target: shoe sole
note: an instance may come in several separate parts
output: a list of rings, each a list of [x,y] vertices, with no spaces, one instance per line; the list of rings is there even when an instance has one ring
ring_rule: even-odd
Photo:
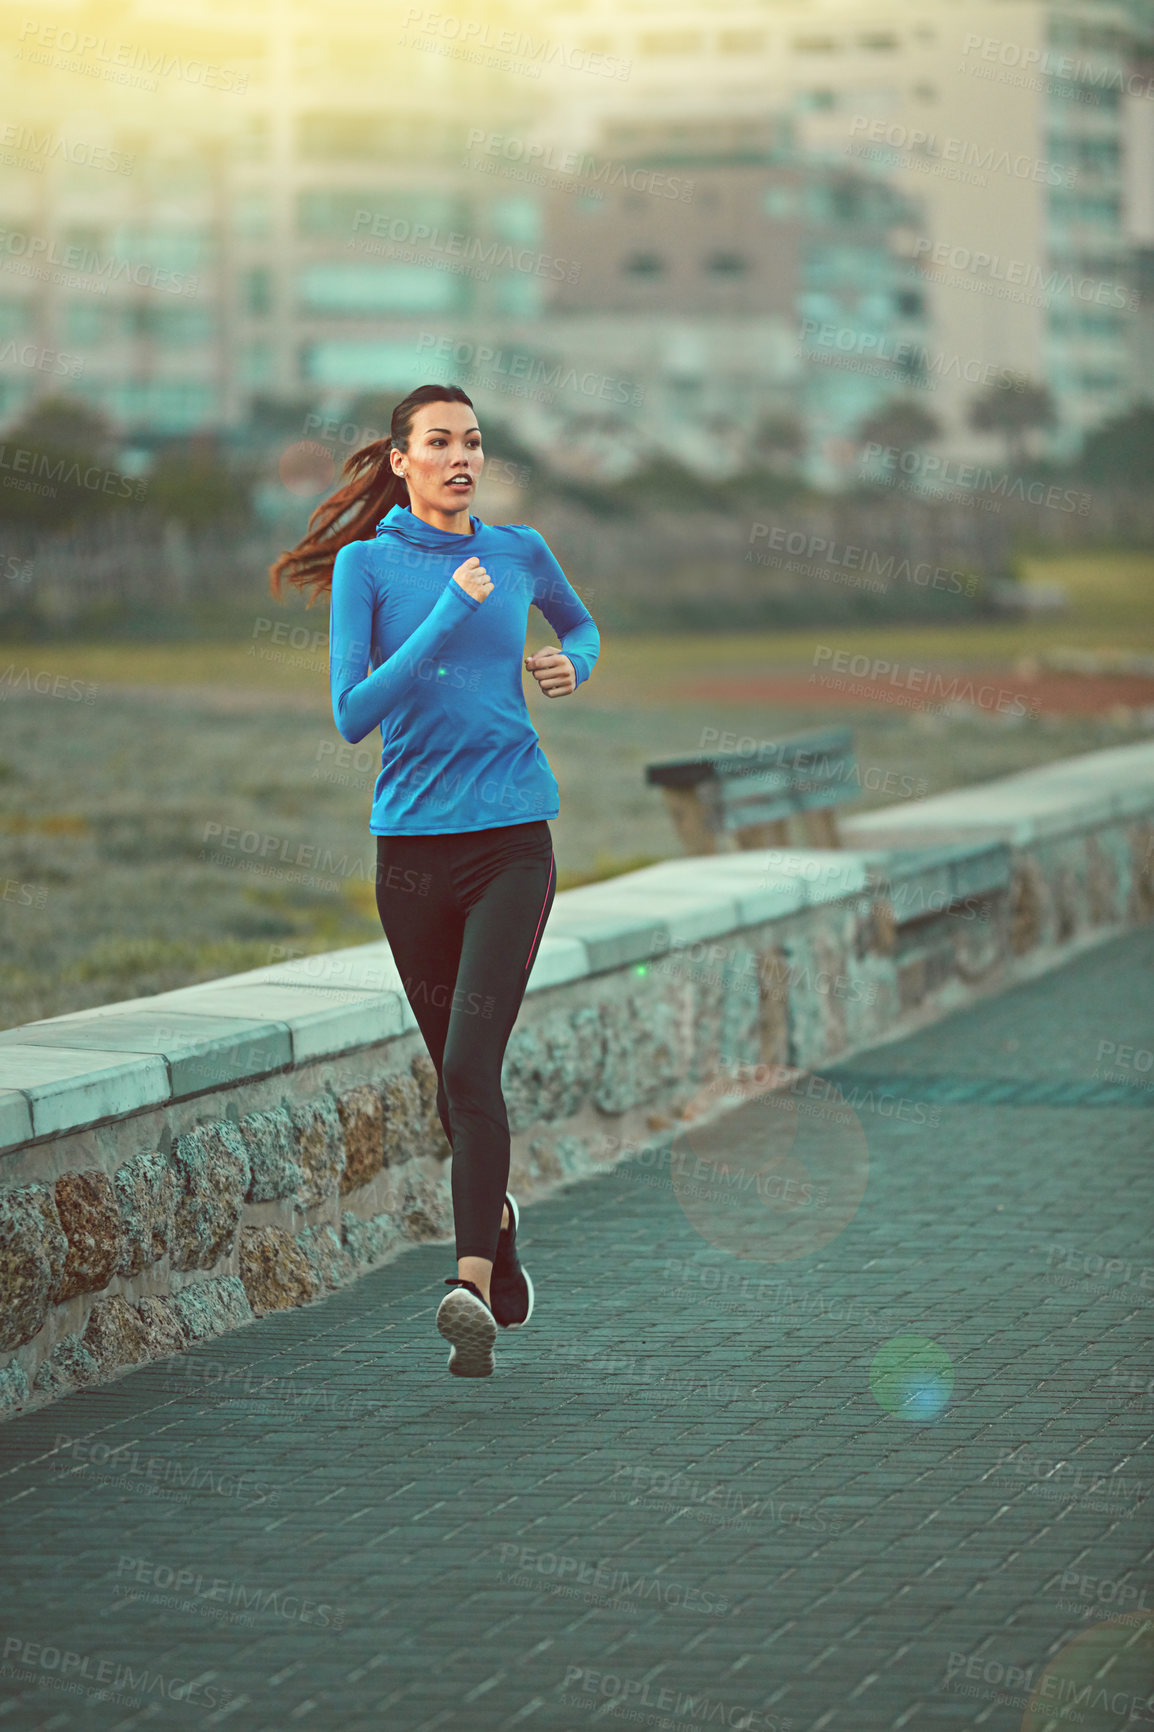
[[[458,1289],[449,1293],[441,1302],[436,1315],[436,1324],[439,1332],[452,1345],[447,1368],[455,1375],[465,1377],[485,1377],[493,1374],[495,1361],[492,1350],[496,1338],[498,1326],[492,1314],[479,1299],[466,1291]]]
[[[525,1317],[521,1321],[502,1326],[507,1331],[524,1327],[532,1316],[535,1300],[534,1287],[531,1278],[522,1267],[522,1275],[525,1281],[528,1293],[528,1309]],[[510,1215],[515,1239],[519,1226],[519,1212],[515,1199],[507,1192],[506,1199],[510,1209]]]

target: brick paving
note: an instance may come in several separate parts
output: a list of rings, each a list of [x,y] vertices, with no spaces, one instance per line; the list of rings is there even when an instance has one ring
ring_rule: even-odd
[[[1154,1560],[1149,1501],[1154,1388],[1144,1351],[1154,1313],[1151,1190],[1154,932],[1111,942],[1044,978],[844,1064],[830,1076],[898,1079],[918,1113],[859,1109],[869,1149],[868,1189],[849,1225],[828,1243],[787,1265],[730,1256],[694,1227],[670,1185],[668,1154],[616,1169],[525,1210],[521,1236],[539,1296],[531,1327],[499,1342],[497,1377],[473,1384],[450,1379],[432,1317],[451,1266],[448,1246],[424,1246],[341,1292],[0,1427],[5,1573],[0,1728],[401,1729],[739,1726],[799,1732],[1139,1725],[1117,1690],[1083,1699],[1078,1718],[1038,1707],[1096,1672],[1136,1696],[1150,1688]],[[890,1341],[926,1337],[954,1385],[915,1380],[904,1406],[878,1377]],[[754,1104],[704,1132],[715,1159],[758,1136]],[[1133,1053],[1095,1099],[1101,1042]],[[997,1077],[1064,1084],[1043,1102],[995,1087]]]

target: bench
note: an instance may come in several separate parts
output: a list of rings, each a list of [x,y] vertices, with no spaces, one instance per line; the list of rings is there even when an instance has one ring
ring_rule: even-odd
[[[840,847],[834,807],[860,794],[851,729],[834,728],[758,743],[756,753],[726,752],[691,758],[666,758],[645,765],[646,782],[661,787],[678,835],[689,855],[719,852],[719,837],[732,834],[737,847],[745,849],[789,845],[789,820],[799,820],[808,846]]]

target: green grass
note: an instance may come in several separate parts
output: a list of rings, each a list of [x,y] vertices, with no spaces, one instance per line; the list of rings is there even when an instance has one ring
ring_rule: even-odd
[[[0,656],[0,680],[8,666],[89,681],[97,687],[92,704],[43,695],[5,697],[0,785],[0,875],[11,887],[5,910],[6,969],[0,973],[0,1027],[147,994],[305,954],[379,940],[368,823],[376,753],[372,737],[343,781],[327,781],[334,740],[324,649],[283,647],[284,661],[254,659],[248,642],[70,643],[23,645]],[[530,713],[561,789],[561,816],[551,820],[562,890],[619,875],[682,852],[660,793],[644,781],[647,761],[697,749],[707,727],[767,739],[831,719],[818,700],[806,711],[726,695],[725,675],[810,664],[816,643],[908,660],[989,666],[1058,645],[1154,647],[1154,556],[1117,555],[1024,561],[1024,580],[1066,583],[1075,608],[1065,619],[983,626],[606,638],[595,678],[571,703],[547,701],[526,681]],[[946,717],[875,708],[835,712],[853,731],[863,782],[853,810],[893,803],[887,788],[912,785],[915,797],[978,782],[1102,746],[1150,736],[1134,717],[1050,717],[1010,725],[1003,716]],[[347,855],[348,869],[323,881],[288,869],[264,874],[236,850],[214,859],[204,839],[232,825]],[[723,696],[688,701],[681,684],[713,678]],[[535,614],[531,647],[550,640]]]
[[[598,683],[616,690],[622,681],[641,696],[647,683],[659,686],[692,670],[696,676],[734,668],[810,665],[816,645],[832,643],[851,653],[895,653],[904,659],[1010,665],[1020,656],[1067,645],[1154,649],[1154,553],[1079,554],[1060,557],[1026,557],[1019,563],[1025,584],[1058,583],[1067,588],[1072,610],[1062,617],[968,623],[955,626],[813,627],[785,631],[620,635],[605,639],[594,682],[585,696],[595,702]],[[4,660],[97,683],[98,687],[147,686],[161,688],[215,687],[273,694],[323,714],[328,714],[327,653],[323,645],[301,649],[269,643],[266,637],[254,648],[251,642],[189,642],[149,645],[79,642],[21,646]],[[328,629],[323,610],[300,611],[288,620],[312,633]],[[553,640],[534,613],[529,637],[533,647]]]

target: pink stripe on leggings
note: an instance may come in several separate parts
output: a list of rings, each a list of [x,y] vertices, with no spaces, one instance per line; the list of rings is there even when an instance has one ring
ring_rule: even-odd
[[[551,855],[549,879],[541,911],[524,968],[528,969],[529,965],[541,926],[552,885],[555,866],[555,855]]]

